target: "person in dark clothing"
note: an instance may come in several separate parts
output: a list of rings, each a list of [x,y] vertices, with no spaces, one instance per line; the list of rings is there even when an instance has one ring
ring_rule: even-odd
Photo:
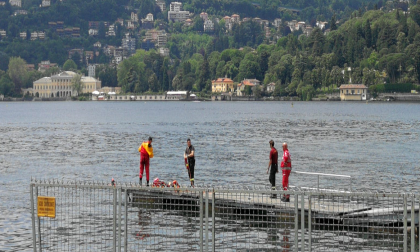
[[[271,149],[269,157],[270,159],[267,170],[267,175],[270,169],[269,181],[270,182],[272,186],[272,190],[275,190],[276,188],[275,182],[276,178],[276,173],[278,173],[278,153],[275,147],[274,146],[274,142],[275,141],[271,140],[269,142]],[[271,197],[272,198],[276,198],[277,196],[276,194],[272,194]]]
[[[191,145],[191,141],[188,137],[187,142],[187,147],[184,154],[184,159],[187,159],[186,165],[189,170],[189,175],[192,188],[194,185],[194,177],[195,159],[195,150],[192,144]]]

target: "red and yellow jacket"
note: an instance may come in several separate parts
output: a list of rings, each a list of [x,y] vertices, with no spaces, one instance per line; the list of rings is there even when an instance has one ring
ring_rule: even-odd
[[[153,156],[153,147],[149,146],[148,142],[143,142],[141,146],[140,146],[138,150],[141,154],[146,155],[150,156],[149,157],[149,158],[153,158],[154,154]]]

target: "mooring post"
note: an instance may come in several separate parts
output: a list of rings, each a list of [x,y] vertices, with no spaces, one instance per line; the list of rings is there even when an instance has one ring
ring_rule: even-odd
[[[31,207],[32,229],[33,247],[33,251],[36,252],[36,235],[35,222],[34,203],[33,186],[35,185],[31,184],[30,185],[30,189],[31,203]]]
[[[403,207],[404,211],[403,212],[404,234],[404,242],[403,251],[406,252],[407,252],[407,196],[408,195],[404,194],[403,199]]]
[[[295,207],[295,225],[294,229],[295,233],[294,242],[294,251],[297,252],[298,252],[298,235],[299,229],[298,225],[299,215],[298,203],[299,199],[299,195],[297,194],[295,194],[295,203],[294,201]]]

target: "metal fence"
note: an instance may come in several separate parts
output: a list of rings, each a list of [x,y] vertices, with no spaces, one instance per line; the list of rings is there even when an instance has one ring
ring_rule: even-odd
[[[290,191],[290,202],[283,202],[279,199],[284,192],[265,189],[245,188],[163,188],[141,187],[137,184],[120,184],[113,186],[106,183],[91,183],[46,181],[34,181],[30,184],[32,217],[33,251],[420,251],[418,231],[419,217],[419,195],[342,192],[303,191],[295,189]],[[55,197],[55,218],[38,217],[38,196]],[[271,198],[272,194],[277,194],[277,198]]]

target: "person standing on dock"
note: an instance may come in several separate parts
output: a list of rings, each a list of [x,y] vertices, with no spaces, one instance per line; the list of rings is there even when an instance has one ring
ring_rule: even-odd
[[[281,165],[283,178],[282,183],[284,192],[288,190],[289,179],[289,176],[291,172],[292,167],[291,163],[291,159],[290,154],[288,150],[288,146],[286,142],[284,142],[282,146],[283,148],[283,155]],[[290,195],[286,194],[280,199],[284,202],[290,202]]]
[[[143,142],[141,145],[138,150],[140,153],[140,165],[139,182],[141,186],[142,184],[142,180],[144,169],[145,167],[146,173],[147,186],[149,186],[149,159],[154,157],[153,156],[152,137],[149,137],[147,142]]]
[[[188,137],[187,142],[187,147],[184,154],[184,159],[187,159],[187,169],[189,169],[189,175],[190,181],[192,188],[194,185],[194,177],[195,159],[195,150],[192,144],[191,145],[191,141]]]
[[[271,149],[269,157],[270,159],[267,170],[267,175],[271,166],[271,168],[269,178],[269,182],[270,182],[272,186],[272,190],[274,190],[276,189],[275,185],[275,181],[276,173],[278,173],[278,153],[275,147],[274,146],[274,142],[275,141],[271,140],[269,142]],[[277,196],[276,194],[272,194],[271,197],[272,198],[276,198]]]

